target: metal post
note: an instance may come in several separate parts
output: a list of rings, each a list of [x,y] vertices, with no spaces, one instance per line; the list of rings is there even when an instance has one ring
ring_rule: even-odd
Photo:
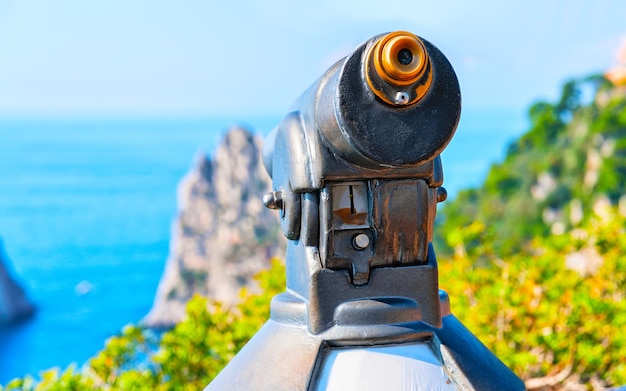
[[[273,298],[270,319],[206,390],[522,390],[525,385],[450,313],[448,296],[438,289],[437,260],[431,243],[436,204],[446,199],[440,154],[456,131],[461,109],[460,89],[454,70],[443,54],[429,42],[410,33],[400,31],[373,37],[333,66],[298,99],[289,113],[267,138],[264,148],[264,162],[273,180],[273,191],[265,196],[265,205],[280,212],[282,229],[289,242],[287,250],[287,291]]]

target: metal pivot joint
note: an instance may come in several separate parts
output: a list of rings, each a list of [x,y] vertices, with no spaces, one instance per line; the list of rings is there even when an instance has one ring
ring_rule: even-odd
[[[270,320],[209,386],[208,390],[466,390],[523,390],[523,383],[450,313],[447,295],[438,289],[437,259],[431,242],[437,203],[446,200],[440,154],[455,133],[461,110],[460,89],[454,70],[443,54],[432,43],[411,33],[399,31],[371,38],[329,69],[299,99],[265,141],[263,159],[273,182],[273,190],[262,199],[266,207],[279,210],[283,232],[289,240],[286,256],[288,290],[272,299]]]

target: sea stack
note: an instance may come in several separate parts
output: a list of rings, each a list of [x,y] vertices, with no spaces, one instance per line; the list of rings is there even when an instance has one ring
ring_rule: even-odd
[[[2,244],[0,240],[0,324],[6,324],[15,322],[31,315],[34,311],[34,306],[28,300],[22,287],[12,278],[6,265],[8,260],[3,250]]]
[[[277,214],[263,206],[262,196],[270,190],[271,181],[262,163],[261,154],[262,139],[243,128],[237,127],[229,130],[211,160],[203,152],[197,156],[190,170],[180,182],[178,188],[178,213],[173,223],[170,244],[170,252],[152,309],[142,322],[149,327],[162,328],[170,327],[183,320],[186,302],[196,293],[229,305],[237,303],[241,287],[254,287],[253,276],[269,266],[272,257],[284,254],[285,240],[280,231]]]

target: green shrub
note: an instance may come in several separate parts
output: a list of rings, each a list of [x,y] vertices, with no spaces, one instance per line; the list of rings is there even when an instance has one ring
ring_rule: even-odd
[[[568,374],[564,381],[575,380],[584,383],[599,381],[607,385],[626,384],[626,298],[626,223],[623,217],[613,209],[606,209],[601,216],[596,215],[582,227],[564,234],[535,238],[531,251],[516,254],[503,261],[490,252],[490,262],[479,264],[469,257],[459,254],[454,258],[440,262],[440,286],[450,294],[452,310],[491,350],[525,380],[553,375],[560,372]],[[565,266],[567,260],[579,259],[582,270],[576,271]],[[470,233],[467,238],[461,237],[456,240],[474,240]]]

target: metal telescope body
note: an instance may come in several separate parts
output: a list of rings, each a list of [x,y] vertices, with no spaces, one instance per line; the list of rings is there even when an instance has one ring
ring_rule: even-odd
[[[437,260],[431,243],[437,203],[446,199],[440,154],[456,131],[461,109],[460,89],[454,70],[443,54],[429,42],[408,32],[396,32],[371,38],[333,66],[296,101],[290,112],[267,138],[264,147],[264,163],[273,180],[273,191],[265,196],[264,204],[280,213],[282,231],[289,240],[286,256],[287,290],[272,299],[270,319],[209,386],[206,390],[524,390],[524,384],[450,313],[448,295],[438,289]]]

